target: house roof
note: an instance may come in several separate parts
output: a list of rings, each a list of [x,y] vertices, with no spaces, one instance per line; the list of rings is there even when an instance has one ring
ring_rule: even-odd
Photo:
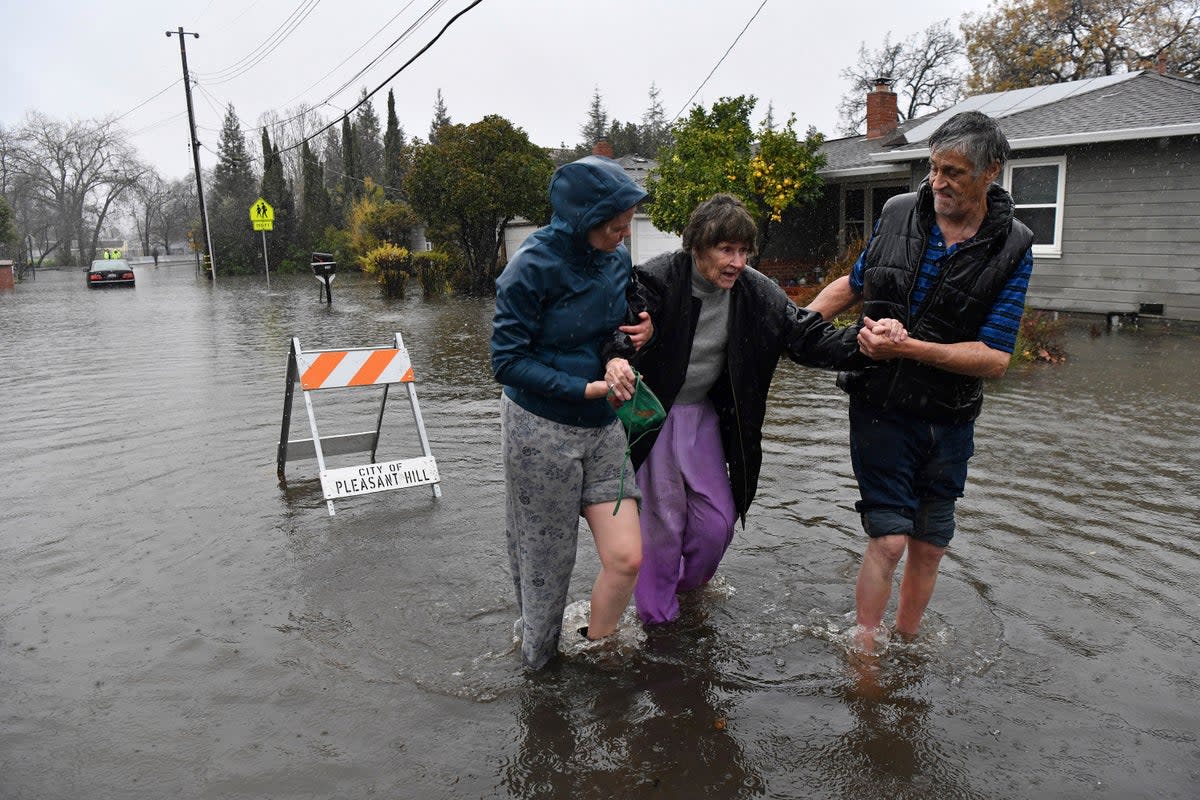
[[[997,119],[1013,150],[1052,146],[1200,134],[1200,81],[1145,70],[1125,74],[974,96],[946,110],[904,122],[892,135],[868,142],[863,136],[827,142],[821,151],[827,154],[826,178],[849,177],[855,174],[880,174],[904,167],[903,163],[928,156],[927,138],[948,118],[965,110],[979,110]]]
[[[626,173],[640,188],[645,189],[646,180],[650,173],[658,164],[656,160],[635,154],[627,154],[614,160],[624,169]]]

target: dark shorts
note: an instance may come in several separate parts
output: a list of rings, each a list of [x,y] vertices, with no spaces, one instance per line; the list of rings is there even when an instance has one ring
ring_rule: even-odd
[[[850,405],[850,441],[852,465],[862,498],[855,506],[861,515],[864,529],[871,538],[896,534],[910,536],[940,547],[947,547],[954,533],[954,507],[956,499],[963,495],[969,460],[973,453],[973,422],[945,425],[931,422],[903,412],[882,409],[866,403],[852,401]]]

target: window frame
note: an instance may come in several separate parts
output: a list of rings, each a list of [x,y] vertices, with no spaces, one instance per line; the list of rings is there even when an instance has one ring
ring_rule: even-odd
[[[873,232],[876,220],[873,209],[875,191],[882,190],[901,189],[897,194],[913,191],[910,180],[898,177],[882,183],[862,182],[842,183],[839,197],[838,222],[838,248],[843,249],[848,245],[850,238],[847,228],[848,221],[846,216],[847,208],[846,196],[848,192],[857,190],[863,192],[863,219],[854,221],[863,225],[863,243],[869,240]]]
[[[1012,170],[1029,167],[1054,166],[1058,168],[1055,203],[1020,203],[1013,197],[1014,211],[1023,208],[1055,208],[1054,241],[1049,244],[1032,244],[1032,252],[1035,257],[1062,258],[1062,235],[1065,200],[1065,191],[1066,155],[1033,158],[1011,159],[1004,165],[1002,186],[1012,194]]]

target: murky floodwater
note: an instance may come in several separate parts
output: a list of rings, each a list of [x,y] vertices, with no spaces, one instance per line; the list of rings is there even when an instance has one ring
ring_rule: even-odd
[[[866,683],[845,649],[861,538],[846,442],[845,400],[828,375],[783,365],[774,389],[760,497],[712,586],[687,602],[679,624],[574,656],[534,680],[522,675],[510,636],[515,612],[504,552],[497,390],[487,368],[490,303],[474,300],[385,302],[356,276],[338,276],[332,309],[320,304],[314,278],[224,279],[214,289],[181,267],[139,268],[137,290],[88,292],[79,272],[45,272],[0,298],[0,487],[0,796],[6,799],[631,797],[926,798],[1196,798],[1200,779],[1200,519],[1200,336],[1184,331],[1071,332],[1069,364],[1018,371],[991,388],[954,547],[947,556],[924,633],[916,642],[890,646]],[[340,501],[336,518],[327,516],[312,461],[288,465],[289,487],[277,485],[274,465],[290,336],[310,348],[385,344],[400,330],[413,356],[422,408],[444,483],[440,501],[423,488]],[[374,422],[375,393],[317,397],[322,434],[365,430]],[[380,460],[418,455],[406,403],[389,403]],[[586,533],[572,599],[585,599],[597,565]]]

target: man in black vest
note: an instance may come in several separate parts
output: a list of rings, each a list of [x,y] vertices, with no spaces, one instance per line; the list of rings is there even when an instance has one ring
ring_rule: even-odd
[[[849,276],[831,283],[808,307],[830,318],[863,300],[859,350],[876,362],[839,375],[838,383],[850,396],[851,460],[862,498],[856,505],[869,541],[856,583],[856,634],[858,646],[871,652],[886,634],[882,624],[897,563],[907,553],[894,629],[903,635],[915,635],[934,589],[939,563],[954,532],[955,500],[962,495],[973,445],[973,429],[983,401],[983,379],[1004,375],[1014,346],[1032,266],[1032,232],[1013,216],[1012,197],[994,182],[1009,154],[1009,144],[995,121],[978,111],[955,114],[929,137],[930,173],[916,192],[891,198],[884,207],[870,242]]]

